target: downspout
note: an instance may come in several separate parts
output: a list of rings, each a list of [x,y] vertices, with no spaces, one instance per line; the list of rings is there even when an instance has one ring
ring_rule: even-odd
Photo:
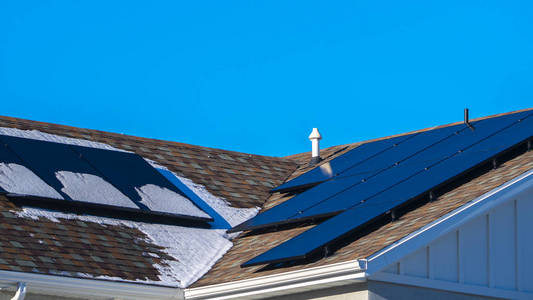
[[[26,283],[22,282],[19,282],[17,285],[17,290],[15,294],[11,299],[12,300],[24,300],[26,293]]]

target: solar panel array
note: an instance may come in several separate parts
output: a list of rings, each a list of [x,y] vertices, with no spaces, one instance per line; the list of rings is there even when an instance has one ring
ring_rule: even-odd
[[[474,130],[463,124],[445,127],[363,145],[331,161],[327,167],[317,168],[277,188],[285,191],[312,184],[319,184],[235,227],[231,231],[251,230],[327,216],[334,216],[307,231],[248,261],[242,266],[281,262],[306,258],[334,242],[352,233],[369,222],[409,202],[456,178],[479,165],[490,160],[516,145],[531,138],[533,134],[533,119],[531,111],[527,111],[473,122]],[[329,168],[328,172],[322,171]]]
[[[119,209],[194,220],[213,221],[210,217],[189,200],[186,195],[141,157],[134,153],[95,148],[30,139],[4,135],[0,135],[0,163],[21,165],[28,169],[59,194],[62,200],[79,202]],[[199,213],[189,213],[178,210],[171,210],[179,205],[167,203],[154,204],[143,200],[141,195],[144,188],[148,186],[156,187],[158,192],[176,196],[171,199],[167,197],[157,198],[153,201],[179,201],[181,205],[191,207],[190,211]],[[74,177],[78,186],[69,186],[65,181],[68,176]],[[67,189],[77,189],[76,193],[68,193]],[[106,189],[112,191],[104,193],[98,189]],[[26,178],[12,178],[23,182]],[[4,189],[4,193],[12,193],[9,189]],[[90,185],[95,182],[99,184]]]

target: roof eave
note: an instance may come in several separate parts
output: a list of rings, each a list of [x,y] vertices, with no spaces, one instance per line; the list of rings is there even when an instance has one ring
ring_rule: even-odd
[[[0,270],[0,283],[5,284],[10,284],[25,283],[28,294],[38,294],[67,297],[85,297],[93,299],[113,299],[117,298],[126,300],[157,299],[184,299],[183,289],[178,288],[141,284],[103,280],[99,280],[40,274]]]
[[[345,262],[293,271],[243,280],[225,283],[192,288],[185,290],[185,299],[251,299],[271,297],[283,294],[284,295],[326,288],[327,287],[347,285],[366,281],[365,263],[357,260],[354,260]]]

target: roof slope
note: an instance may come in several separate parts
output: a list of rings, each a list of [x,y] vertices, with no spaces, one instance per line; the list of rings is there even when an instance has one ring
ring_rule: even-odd
[[[107,218],[79,216],[73,213],[49,212],[42,210],[32,216],[32,210],[18,206],[16,200],[0,194],[0,270],[27,272],[97,279],[139,281],[144,283],[186,286],[203,274],[189,274],[185,282],[180,282],[182,278],[165,277],[170,264],[179,263],[180,255],[187,252],[179,249],[191,248],[186,244],[193,243],[202,250],[196,256],[202,256],[194,264],[203,264],[208,267],[226,251],[231,245],[220,230],[199,229],[165,225],[151,226],[129,221],[117,221]],[[105,143],[114,147],[134,152],[161,165],[193,182],[204,186],[213,195],[229,202],[230,206],[243,208],[261,206],[269,194],[271,188],[281,183],[295,169],[296,164],[289,159],[261,156],[151,139],[7,117],[0,117],[0,126],[28,130],[36,130],[56,135]],[[201,239],[195,240],[190,238],[194,230]],[[188,273],[187,266],[182,264],[183,272]],[[171,247],[161,247],[166,242],[171,243]]]
[[[264,276],[279,273],[352,260],[365,258],[424,226],[432,222],[481,195],[533,168],[533,152],[529,151],[522,154],[505,162],[498,167],[466,182],[439,196],[436,201],[429,202],[405,214],[395,221],[384,225],[353,241],[341,248],[332,255],[309,263],[290,266],[274,269],[265,269],[261,266],[241,268],[241,264],[309,229],[316,225],[310,224],[274,231],[245,233],[234,241],[234,247],[205,275],[192,286],[197,287]],[[358,143],[342,146],[337,146],[326,149],[322,154],[326,162],[363,143]],[[307,163],[308,155],[300,154],[289,157],[300,161],[300,167],[289,178],[293,178],[311,169]],[[271,196],[265,205],[264,209],[270,208],[291,198],[291,195],[275,193]],[[440,126],[423,130],[429,130],[441,127]],[[443,125],[448,126],[455,124]]]

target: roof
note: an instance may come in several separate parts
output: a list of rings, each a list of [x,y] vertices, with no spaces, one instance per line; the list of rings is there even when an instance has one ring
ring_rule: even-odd
[[[191,287],[198,287],[271,275],[275,274],[359,259],[364,259],[415,231],[432,222],[481,195],[533,168],[533,152],[529,151],[521,154],[503,163],[495,169],[477,175],[452,188],[441,196],[435,201],[426,203],[404,214],[396,221],[387,223],[368,233],[352,240],[330,256],[315,261],[276,268],[264,268],[264,265],[242,268],[241,264],[315,226],[309,223],[294,227],[283,227],[278,230],[246,232],[233,241],[234,247],[219,260],[208,273]],[[323,163],[328,161],[366,142],[332,147],[322,151]],[[311,156],[307,153],[288,157],[299,162],[299,167],[289,178],[293,178],[317,166],[310,167],[307,159]],[[274,193],[266,202],[263,209],[266,210],[293,197],[289,194]],[[420,130],[425,131],[457,124],[457,123]],[[393,136],[381,139],[392,138]],[[500,114],[492,117],[504,115]]]
[[[69,276],[74,277],[162,284],[175,281],[177,286],[186,287],[196,280],[192,287],[197,287],[251,278],[366,258],[469,201],[533,168],[533,152],[525,152],[501,164],[498,168],[478,175],[440,196],[437,201],[427,203],[401,216],[397,221],[385,224],[345,245],[332,255],[312,262],[274,269],[264,269],[260,266],[241,268],[242,263],[314,226],[308,223],[275,231],[259,231],[242,234],[230,242],[221,230],[183,229],[178,226],[161,225],[151,226],[134,222],[24,208],[8,196],[0,196],[0,270]],[[262,156],[80,128],[0,116],[0,126],[29,130],[36,130],[56,135],[105,143],[116,148],[132,151],[165,167],[187,180],[192,188],[205,189],[205,193],[226,201],[230,207],[239,208],[261,207],[265,210],[291,198],[290,194],[270,193],[270,189],[313,168],[309,164],[309,152],[282,158]],[[322,149],[321,153],[324,163],[368,141]],[[191,241],[200,249],[195,258],[183,257],[183,251]],[[191,273],[187,278],[172,277],[168,272],[178,264],[182,273]],[[202,270],[193,274],[185,263],[202,264]]]
[[[165,225],[155,225],[73,214],[21,207],[14,199],[0,194],[0,270],[36,273],[63,276],[149,283],[184,287],[202,275],[204,271],[192,270],[183,262],[193,262],[205,271],[232,246],[221,231]],[[0,116],[0,126],[28,130],[35,130],[60,136],[101,142],[123,150],[132,151],[165,167],[188,180],[190,187],[227,202],[230,208],[253,208],[261,205],[268,197],[270,189],[281,183],[296,168],[296,163],[288,159],[249,154],[93,130]],[[199,250],[197,257],[181,257],[193,242]],[[176,278],[171,275],[178,268],[182,274],[188,274],[186,278]]]

